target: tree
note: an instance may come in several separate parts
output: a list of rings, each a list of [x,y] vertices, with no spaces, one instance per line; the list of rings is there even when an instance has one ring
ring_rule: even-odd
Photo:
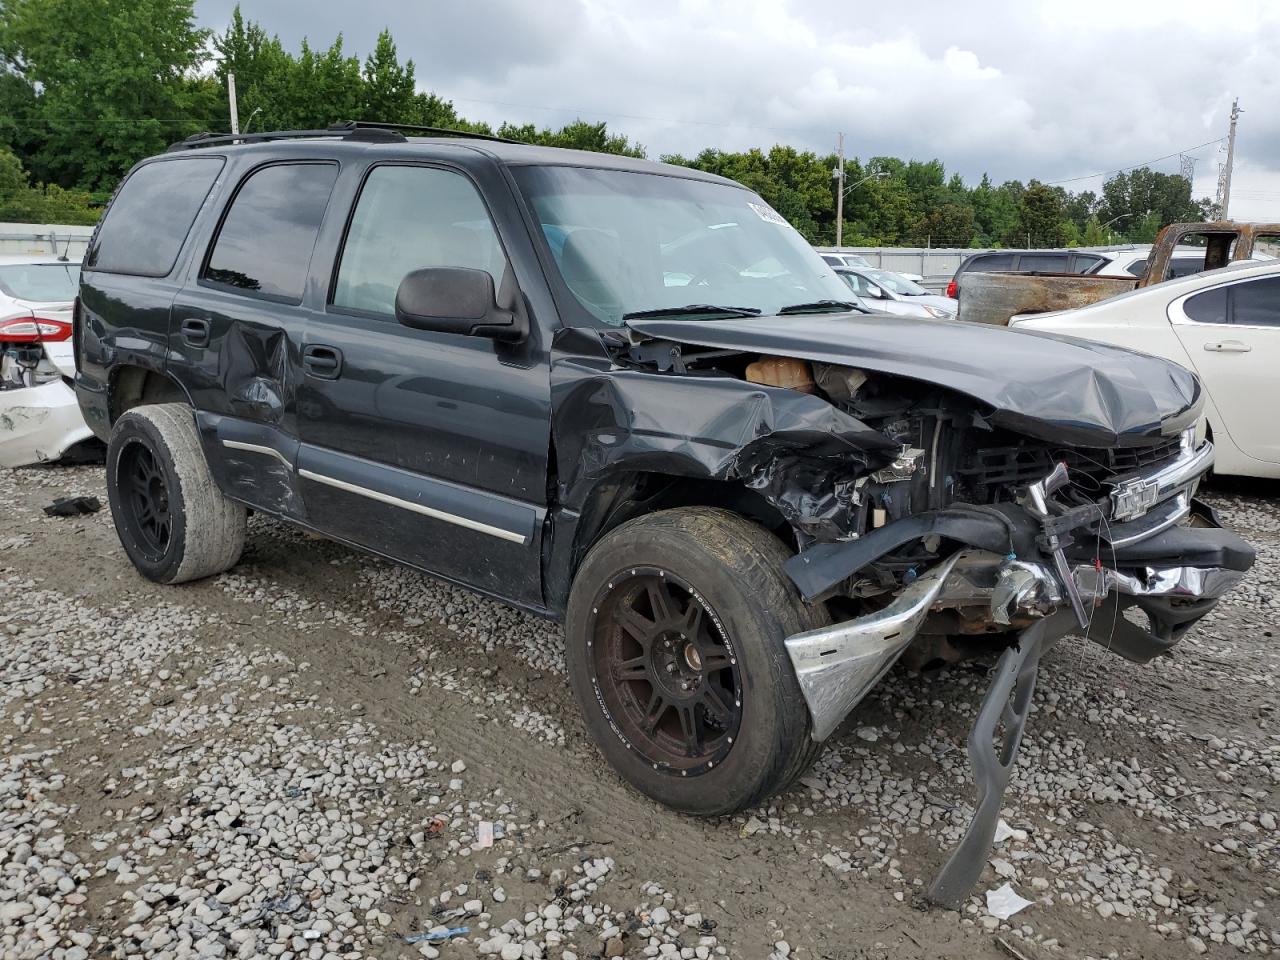
[[[42,134],[27,158],[37,180],[109,190],[135,160],[158,151],[195,128],[190,109],[198,87],[194,72],[204,62],[207,33],[194,25],[193,0],[131,0],[127,3],[98,0],[8,0],[0,9],[0,55],[4,68],[32,87],[36,94],[27,123],[39,125]]]
[[[97,222],[100,212],[94,206],[87,191],[69,191],[55,185],[30,185],[28,175],[13,152],[0,147],[0,221],[70,224],[91,224]]]
[[[389,31],[384,29],[379,35],[374,51],[366,59],[363,71],[362,100],[358,119],[387,122],[410,122],[404,119],[412,114],[415,98],[414,64],[411,59],[402,66],[399,62],[396,47]]]
[[[1012,231],[1004,237],[1007,243],[1014,246],[1049,247],[1059,247],[1064,245],[1063,214],[1061,198],[1057,192],[1036,180],[1031,180],[1018,204],[1016,221]]]

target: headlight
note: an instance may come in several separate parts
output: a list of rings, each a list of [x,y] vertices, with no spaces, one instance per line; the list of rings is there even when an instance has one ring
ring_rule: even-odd
[[[940,308],[924,304],[924,308],[930,316],[939,319],[954,319],[956,315]]]

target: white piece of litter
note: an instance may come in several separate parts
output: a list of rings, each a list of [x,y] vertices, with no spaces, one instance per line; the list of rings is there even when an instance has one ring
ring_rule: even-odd
[[[1008,882],[999,888],[987,891],[986,896],[988,913],[1001,920],[1006,920],[1034,903],[1022,897],[1015,891]]]
[[[482,849],[492,847],[494,843],[494,823],[487,821],[480,821],[478,825],[476,833],[477,839],[475,846]]]

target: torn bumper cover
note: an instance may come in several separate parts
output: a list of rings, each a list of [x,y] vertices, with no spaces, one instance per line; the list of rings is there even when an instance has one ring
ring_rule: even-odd
[[[979,797],[964,837],[928,891],[932,902],[957,907],[976,883],[985,864],[1027,719],[1041,656],[1064,635],[1080,633],[1130,661],[1144,663],[1168,651],[1242,579],[1254,563],[1254,550],[1243,539],[1220,527],[1211,509],[1193,499],[1194,485],[1212,463],[1211,449],[1185,450],[1174,464],[1134,481],[1126,490],[1141,490],[1147,481],[1158,493],[1126,522],[1110,522],[1122,509],[1098,510],[1092,524],[1084,511],[1042,509],[1044,505],[980,507],[962,505],[905,518],[848,542],[817,545],[789,560],[787,570],[803,595],[812,600],[847,590],[851,577],[900,547],[925,537],[936,538],[938,561],[907,586],[883,609],[843,623],[791,636],[784,641],[811,716],[814,739],[826,739],[902,655],[933,614],[966,610],[981,624],[1019,631],[1016,641],[1003,651],[968,742]],[[1146,626],[1123,615],[1134,608],[1146,615]],[[1087,544],[1068,535],[1090,530]]]
[[[0,389],[0,467],[16,467],[57,460],[76,444],[93,436],[82,415],[73,390],[61,379],[34,386]]]

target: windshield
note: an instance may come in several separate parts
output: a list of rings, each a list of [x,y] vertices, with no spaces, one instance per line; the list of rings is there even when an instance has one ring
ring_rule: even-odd
[[[915,283],[897,274],[881,270],[865,270],[864,275],[874,283],[883,287],[896,294],[904,296],[915,296],[928,295],[929,291]]]
[[[758,196],[738,187],[669,176],[587,168],[534,166],[514,169],[515,176],[537,217],[565,286],[589,319],[620,326],[626,314],[664,310],[678,316],[684,306],[727,305],[738,311],[772,314],[789,305],[827,300],[849,301],[848,288],[806,241]]]
[[[9,296],[21,300],[51,302],[70,302],[76,297],[81,267],[73,263],[44,263],[40,264],[12,264],[0,265],[0,290]]]

